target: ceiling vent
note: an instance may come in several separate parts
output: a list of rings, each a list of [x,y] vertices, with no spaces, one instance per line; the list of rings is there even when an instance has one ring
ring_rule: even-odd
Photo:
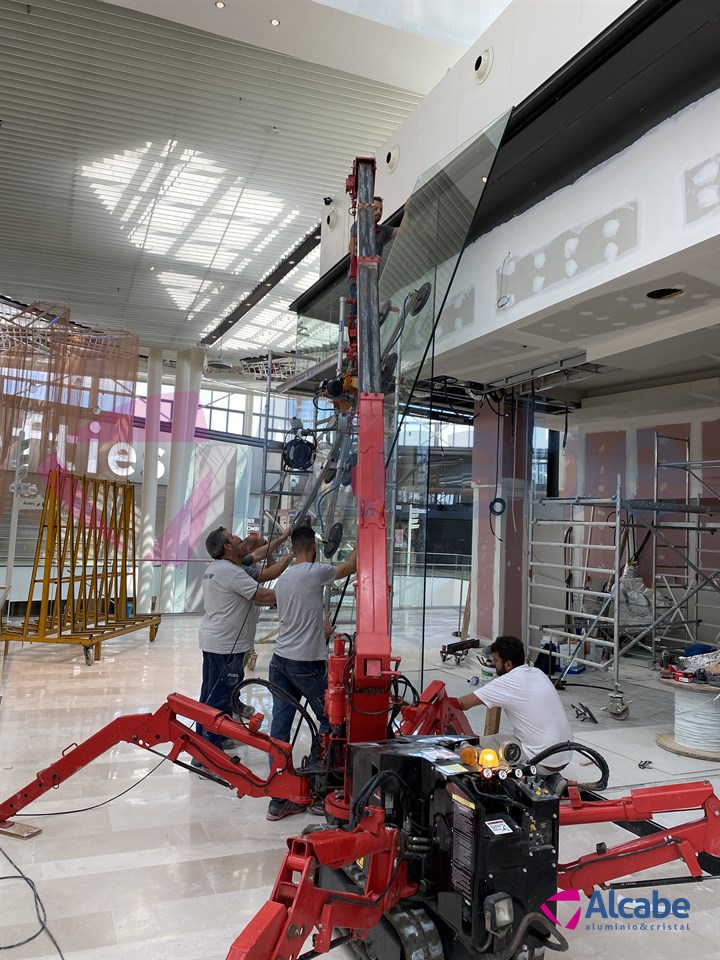
[[[400,151],[399,146],[395,145],[386,153],[386,165],[388,170],[392,172],[396,169],[399,159],[399,155]]]
[[[657,301],[670,301],[678,299],[684,295],[685,291],[678,287],[669,287],[667,288],[658,288],[650,291],[646,294],[647,298]]]
[[[494,56],[493,47],[486,48],[477,58],[474,65],[475,77],[477,83],[483,83],[489,74],[493,64]]]

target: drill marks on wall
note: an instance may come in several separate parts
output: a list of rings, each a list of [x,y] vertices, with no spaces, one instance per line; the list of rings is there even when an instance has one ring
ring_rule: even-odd
[[[686,224],[690,224],[706,215],[720,206],[720,154],[708,158],[700,164],[686,171],[684,175],[685,185],[685,218]]]
[[[543,247],[518,260],[509,255],[496,273],[498,310],[512,306],[598,266],[611,262],[635,248],[638,242],[638,202],[632,201],[579,228],[563,232]]]
[[[690,313],[700,307],[717,310],[720,303],[720,286],[686,272],[665,273],[662,285],[677,287],[687,292],[684,296],[672,301],[655,301],[647,298],[647,293],[656,283],[647,281],[613,291],[607,291],[575,304],[570,308],[556,312],[551,316],[539,315],[537,319],[525,323],[522,328],[526,334],[532,334],[564,343],[588,340],[601,334],[634,329],[666,319],[670,322],[674,318]],[[645,348],[639,348],[633,359],[634,368],[640,369],[653,361]],[[597,349],[588,354],[588,359],[595,361],[608,355]]]
[[[459,334],[466,328],[471,326],[474,320],[475,300],[475,285],[470,285],[451,297],[442,312],[437,328],[437,337],[439,338],[447,334]]]

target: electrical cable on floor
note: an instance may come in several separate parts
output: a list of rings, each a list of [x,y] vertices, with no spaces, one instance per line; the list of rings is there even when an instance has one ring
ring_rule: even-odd
[[[34,819],[38,817],[49,817],[72,814],[91,811],[110,803],[118,799],[137,787],[157,770],[168,757],[163,757],[157,765],[141,778],[120,793],[108,799],[88,807],[70,810],[41,813],[16,813],[12,815],[15,817],[31,817]]]
[[[0,881],[11,880],[21,880],[27,884],[32,891],[37,919],[40,925],[39,929],[29,937],[11,944],[0,944],[0,950],[14,949],[24,945],[35,939],[45,932],[51,941],[57,952],[60,960],[64,960],[64,954],[56,939],[47,925],[47,913],[33,880],[25,874],[22,870],[10,857],[1,846],[0,852],[16,871],[18,875],[8,875],[0,876]]]

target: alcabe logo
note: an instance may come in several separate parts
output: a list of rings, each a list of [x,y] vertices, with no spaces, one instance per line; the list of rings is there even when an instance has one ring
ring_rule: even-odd
[[[553,922],[559,925],[560,921],[545,904],[558,901],[571,901],[576,902],[580,901],[580,891],[576,889],[571,889],[562,891],[547,899],[541,906],[541,911]],[[577,926],[582,913],[581,908],[578,908],[569,921],[564,927],[565,929],[574,930]]]
[[[689,929],[690,902],[683,897],[671,900],[661,896],[657,889],[652,890],[651,896],[634,898],[617,896],[614,889],[605,892],[594,890],[584,911],[579,906],[563,929],[575,930],[583,917],[585,921],[585,930],[600,932],[628,930],[653,931],[684,931]],[[539,908],[555,924],[563,926],[558,918],[547,905],[554,902],[570,901],[577,903],[582,899],[578,889],[567,889],[549,897]]]

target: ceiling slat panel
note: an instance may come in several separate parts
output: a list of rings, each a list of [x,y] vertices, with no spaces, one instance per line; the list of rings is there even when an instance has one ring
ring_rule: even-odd
[[[0,218],[0,293],[23,300],[42,299],[68,303],[77,322],[137,329],[145,346],[186,347],[194,344],[226,315],[316,223],[322,211],[321,198],[343,181],[356,154],[372,153],[405,118],[420,98],[406,91],[91,0],[35,0],[30,4],[0,0]],[[318,275],[315,254],[293,272],[227,336],[226,352],[255,356],[259,348],[290,349],[294,323],[285,312],[288,303]]]

